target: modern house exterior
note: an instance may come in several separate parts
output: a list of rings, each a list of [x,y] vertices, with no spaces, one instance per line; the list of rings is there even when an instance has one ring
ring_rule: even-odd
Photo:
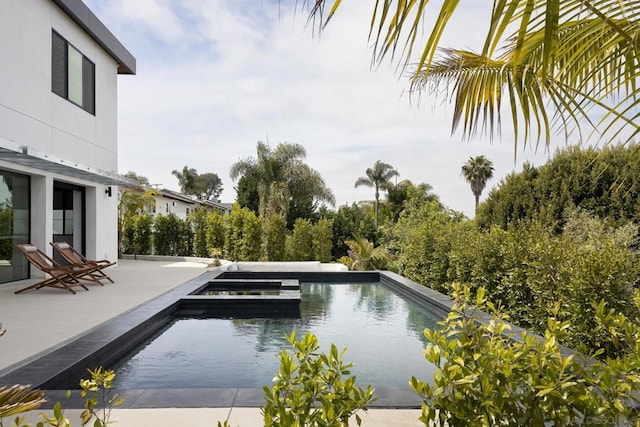
[[[26,260],[12,246],[17,243],[31,242],[51,255],[51,241],[67,241],[90,258],[117,260],[117,186],[128,183],[117,174],[117,83],[119,74],[136,74],[136,60],[81,0],[1,0],[0,5],[0,165],[0,283],[28,278],[30,273]],[[42,275],[34,270],[33,276]]]

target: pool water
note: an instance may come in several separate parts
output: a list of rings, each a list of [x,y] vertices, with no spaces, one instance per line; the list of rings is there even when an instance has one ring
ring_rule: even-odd
[[[137,349],[116,368],[115,386],[122,389],[185,388],[252,388],[270,385],[279,368],[278,352],[289,346],[286,337],[293,329],[300,338],[308,331],[318,336],[322,351],[328,351],[332,342],[340,349],[348,347],[343,360],[356,363],[351,372],[357,376],[357,384],[363,387],[370,384],[376,387],[406,388],[412,375],[425,380],[432,377],[434,368],[425,359],[423,353],[426,342],[423,333],[425,327],[435,328],[440,318],[412,301],[406,299],[380,283],[366,284],[353,284],[301,283],[301,318],[178,318]]]
[[[280,295],[280,290],[278,289],[276,290],[209,290],[204,292],[203,295],[214,296],[255,296],[276,295]]]

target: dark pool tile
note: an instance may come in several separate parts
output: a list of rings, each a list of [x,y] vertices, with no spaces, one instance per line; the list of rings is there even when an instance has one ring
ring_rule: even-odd
[[[265,398],[264,391],[260,388],[242,388],[237,390],[238,392],[233,407],[259,407],[265,404]]]
[[[162,408],[181,407],[185,408],[216,407],[231,407],[235,399],[237,391],[233,389],[161,389],[155,390],[147,389],[142,392],[132,407],[139,408]]]
[[[407,387],[407,389],[389,388],[377,388],[375,391],[375,396],[379,399],[371,405],[371,407],[384,408],[421,408],[422,401],[418,395]]]

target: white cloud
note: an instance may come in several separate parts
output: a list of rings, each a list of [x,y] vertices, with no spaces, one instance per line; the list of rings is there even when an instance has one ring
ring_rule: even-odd
[[[307,150],[307,163],[321,173],[340,204],[373,198],[372,190],[354,187],[354,181],[379,159],[397,167],[403,179],[430,183],[445,205],[473,216],[473,195],[460,175],[460,166],[471,156],[484,154],[495,163],[496,175],[485,192],[514,168],[513,149],[509,135],[492,145],[486,141],[460,142],[460,136],[450,137],[451,118],[445,105],[434,108],[429,99],[413,106],[405,93],[407,83],[388,61],[372,71],[370,67],[371,53],[367,39],[370,2],[346,2],[321,38],[313,37],[311,28],[304,28],[305,15],[294,16],[288,5],[252,0],[170,0],[105,1],[91,0],[87,3],[138,59],[138,75],[119,77],[119,168],[122,173],[132,170],[168,188],[177,189],[177,181],[170,172],[185,165],[196,168],[200,173],[216,172],[224,182],[223,200],[232,201],[236,196],[228,173],[231,164],[241,158],[255,155],[256,140],[301,143]],[[447,37],[456,43],[462,43],[462,36],[474,34],[473,26],[477,24],[477,1],[470,1],[468,13],[458,19],[465,28]],[[538,163],[545,158],[544,153],[518,152],[519,160],[533,159]]]

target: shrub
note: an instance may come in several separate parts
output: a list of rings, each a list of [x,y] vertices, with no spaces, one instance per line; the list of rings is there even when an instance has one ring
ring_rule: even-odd
[[[134,219],[133,244],[133,254],[151,254],[153,233],[152,234],[153,220],[153,216],[148,213],[143,213],[135,216]]]
[[[263,218],[263,252],[264,256],[267,261],[283,261],[285,258],[286,223],[286,218],[281,215],[274,214]]]
[[[353,363],[344,363],[343,358],[346,348],[339,352],[333,344],[328,354],[318,352],[319,346],[317,337],[309,332],[298,342],[293,331],[288,340],[291,346],[291,353],[284,349],[280,354],[280,371],[276,374],[272,388],[264,386],[265,404],[261,409],[266,427],[313,426],[347,426],[351,416],[355,415],[356,423],[361,426],[361,419],[357,412],[361,410],[366,411],[367,405],[374,401],[373,388],[369,385],[365,390],[355,385],[356,378],[349,374]]]
[[[638,415],[634,408],[640,389],[640,361],[637,357],[640,346],[640,330],[622,315],[606,310],[604,303],[597,305],[597,317],[600,327],[617,335],[621,347],[627,347],[622,356],[602,362],[587,360],[579,354],[565,356],[558,345],[559,339],[572,325],[550,317],[543,339],[525,334],[513,339],[506,337],[510,329],[504,318],[484,296],[484,288],[478,289],[475,307],[486,310],[497,317],[488,323],[480,323],[469,306],[470,288],[456,285],[454,291],[455,305],[445,320],[441,322],[442,330],[425,329],[425,336],[429,342],[425,351],[425,358],[436,366],[433,382],[429,384],[412,377],[409,384],[424,400],[420,420],[428,426],[561,425],[628,425],[637,421]],[[636,294],[636,304],[640,304],[640,294]]]
[[[207,213],[206,220],[206,243],[208,256],[216,258],[220,258],[223,256],[222,252],[225,245],[225,236],[226,230],[225,221],[222,215],[217,212]]]
[[[309,261],[314,259],[313,246],[313,226],[310,221],[306,219],[299,218],[295,220],[291,241],[290,251],[288,254],[287,258],[292,261]]]
[[[202,207],[198,207],[189,213],[189,218],[193,228],[193,252],[196,257],[208,257],[209,255],[207,240],[207,211]]]
[[[333,220],[325,218],[320,218],[313,228],[312,245],[315,260],[325,263],[331,261],[332,243],[332,232]]]

